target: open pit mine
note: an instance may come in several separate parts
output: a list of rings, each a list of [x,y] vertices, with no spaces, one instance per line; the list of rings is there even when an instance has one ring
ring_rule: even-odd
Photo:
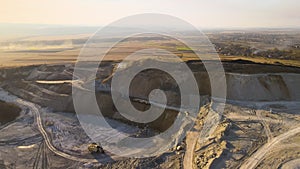
[[[193,74],[199,87],[200,101],[200,109],[192,128],[186,135],[183,141],[174,143],[173,147],[168,151],[154,157],[136,158],[120,157],[106,149],[102,150],[101,143],[93,143],[81,127],[74,109],[72,95],[72,86],[84,90],[86,84],[91,81],[81,82],[73,78],[74,64],[62,64],[27,66],[0,69],[0,133],[0,168],[161,168],[241,168],[245,169],[264,168],[295,168],[299,167],[300,151],[300,113],[300,88],[300,68],[281,65],[261,64],[248,61],[223,61],[225,72],[227,98],[211,97],[211,87],[209,77],[202,62],[196,61],[188,61],[187,63]],[[132,122],[121,115],[115,107],[111,94],[111,78],[118,75],[113,71],[119,62],[107,61],[102,63],[97,72],[94,82],[98,105],[107,121],[112,127],[135,137],[148,137],[156,135],[165,131],[173,124],[176,117],[187,112],[180,112],[180,92],[177,83],[166,73],[151,69],[143,71],[136,76],[131,83],[129,93],[132,106],[141,111],[146,111],[152,104],[156,106],[161,105],[149,102],[148,96],[151,91],[158,88],[165,91],[167,102],[164,113],[155,120],[146,124]],[[119,135],[113,131],[99,128],[100,132],[107,142]],[[217,108],[226,98],[224,113],[218,114]],[[210,64],[216,64],[212,60]]]

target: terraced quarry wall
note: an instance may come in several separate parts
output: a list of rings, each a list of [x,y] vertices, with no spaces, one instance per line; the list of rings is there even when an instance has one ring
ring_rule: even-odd
[[[49,81],[62,80],[68,80],[72,79],[72,65],[45,66],[37,66],[12,69],[4,69],[0,70],[1,87],[15,95],[27,100],[52,109],[55,111],[74,112],[72,97],[72,85],[69,83],[61,83],[41,84],[36,81],[41,80]],[[227,90],[227,99],[241,101],[300,101],[300,91],[299,87],[300,81],[299,69],[294,67],[295,71],[270,73],[251,73],[245,70],[248,73],[241,73],[242,69],[236,69],[236,63],[233,67],[237,72],[230,71],[226,72]],[[160,77],[152,71],[146,71],[136,76],[135,81],[131,86],[130,97],[143,99],[147,101],[148,96],[151,91],[156,88],[167,89],[166,93],[168,100],[168,106],[179,107],[180,103],[180,95],[178,89],[178,85],[168,75],[159,73]],[[109,71],[104,71],[108,73],[103,73],[98,76],[99,83],[96,83],[97,93],[97,98],[99,106],[104,109],[105,115],[114,118],[119,117],[113,103],[109,93],[110,87],[110,80],[105,85],[101,84],[101,80],[109,76]],[[194,75],[199,87],[199,91],[201,96],[207,95],[211,94],[210,80],[206,72],[202,70],[195,70]],[[154,125],[164,124],[160,127],[164,129],[169,125],[161,122],[167,119],[171,124],[173,121],[170,117],[175,118],[173,110],[168,112],[157,121],[155,121]],[[147,110],[148,106],[134,103],[135,107],[140,110]],[[112,69],[112,66],[108,64],[107,70]],[[106,93],[106,95],[98,94],[102,92]],[[104,89],[98,86],[106,86]]]
[[[245,101],[300,101],[300,87],[299,89],[300,81],[300,74],[290,74],[286,73],[270,74],[251,74],[253,75],[246,74],[242,74],[226,73],[227,85],[227,98],[232,100]]]
[[[242,101],[300,101],[300,87],[299,89],[300,81],[300,74],[290,73],[278,73],[256,74],[252,74],[230,73],[226,73],[227,93],[227,99],[231,100]],[[208,74],[201,72],[194,73],[197,80],[199,86],[199,90],[200,94],[204,95],[206,94],[211,95],[211,89]],[[223,85],[219,87],[224,87]]]

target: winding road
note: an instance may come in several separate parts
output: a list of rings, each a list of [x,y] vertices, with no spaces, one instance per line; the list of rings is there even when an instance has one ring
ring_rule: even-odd
[[[49,150],[57,155],[70,160],[75,161],[86,163],[102,163],[107,162],[112,159],[117,159],[112,157],[114,156],[108,157],[106,157],[102,159],[92,159],[79,157],[73,156],[64,152],[61,151],[54,147],[51,141],[51,140],[43,127],[42,121],[39,110],[36,106],[35,104],[25,101],[21,99],[17,99],[16,101],[17,103],[22,105],[28,107],[30,110],[34,115],[38,128],[44,139],[45,143]]]
[[[264,156],[276,145],[282,141],[289,138],[290,137],[299,133],[300,133],[300,127],[297,127],[285,133],[273,138],[271,141],[267,143],[258,150],[249,158],[244,162],[240,168],[243,169],[253,169],[262,161]]]
[[[283,165],[281,168],[282,169],[293,169],[300,168],[300,159],[294,159],[296,160],[292,160],[284,164]]]

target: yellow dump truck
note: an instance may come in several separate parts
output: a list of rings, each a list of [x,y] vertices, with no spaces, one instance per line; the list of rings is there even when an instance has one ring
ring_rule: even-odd
[[[90,153],[104,153],[104,151],[102,147],[96,143],[92,143],[88,145],[88,149]]]

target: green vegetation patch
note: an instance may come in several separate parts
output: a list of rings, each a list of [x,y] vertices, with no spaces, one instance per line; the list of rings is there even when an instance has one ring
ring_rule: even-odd
[[[188,47],[177,46],[177,48],[176,46],[177,51],[192,51],[194,50]]]

